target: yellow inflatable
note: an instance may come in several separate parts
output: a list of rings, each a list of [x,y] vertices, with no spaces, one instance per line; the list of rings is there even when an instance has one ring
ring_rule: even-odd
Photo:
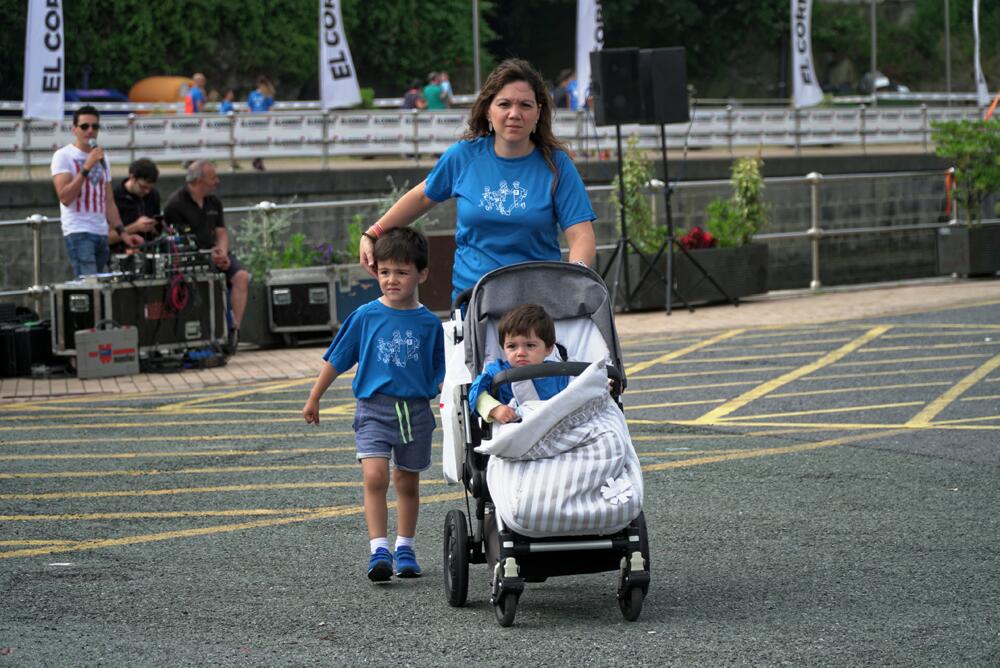
[[[131,88],[128,94],[129,100],[133,102],[158,103],[173,103],[183,101],[193,83],[192,78],[179,76],[151,76],[136,82]]]

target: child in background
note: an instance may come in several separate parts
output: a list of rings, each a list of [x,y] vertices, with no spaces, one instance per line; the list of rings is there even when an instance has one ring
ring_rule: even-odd
[[[376,224],[374,253],[381,297],[358,308],[347,318],[324,356],[325,362],[302,412],[307,423],[319,424],[319,401],[330,384],[341,373],[358,364],[352,388],[358,401],[353,425],[356,437],[357,457],[361,461],[364,489],[364,507],[370,542],[367,576],[374,582],[387,582],[394,573],[401,578],[418,577],[422,574],[415,557],[414,540],[419,508],[419,473],[431,465],[431,439],[435,424],[429,401],[439,393],[444,374],[443,332],[440,320],[417,301],[416,289],[429,276],[427,240],[418,230],[397,227],[383,234]],[[387,535],[387,499],[390,459],[394,461],[393,481],[397,496],[397,535],[394,554],[390,552]]]

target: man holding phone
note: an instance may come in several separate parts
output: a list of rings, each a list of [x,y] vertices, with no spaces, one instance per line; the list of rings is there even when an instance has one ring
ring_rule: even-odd
[[[113,188],[115,202],[126,233],[141,235],[145,242],[151,241],[162,233],[161,199],[155,186],[159,173],[157,165],[149,158],[140,158],[130,163],[128,177]],[[125,244],[120,241],[112,244],[112,251],[116,253],[125,253]]]

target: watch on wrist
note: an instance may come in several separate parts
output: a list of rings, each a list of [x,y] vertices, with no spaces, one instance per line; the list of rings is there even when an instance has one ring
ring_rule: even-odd
[[[125,234],[125,229],[124,225],[120,224],[114,228],[117,234],[121,237]]]
[[[89,176],[91,170],[88,168],[82,168],[80,172],[81,175],[85,178]]]

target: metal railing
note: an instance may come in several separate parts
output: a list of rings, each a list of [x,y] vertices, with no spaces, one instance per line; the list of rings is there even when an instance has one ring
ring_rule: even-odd
[[[227,161],[234,166],[239,159],[268,158],[319,158],[325,170],[332,158],[364,156],[405,156],[416,160],[444,152],[464,132],[467,113],[462,110],[426,111],[373,110],[342,112],[290,111],[261,114],[136,115],[103,117],[100,140],[112,163],[125,165],[139,157],[178,163],[195,159]],[[932,122],[940,120],[979,119],[982,115],[977,107],[870,107],[862,106],[795,109],[784,107],[755,107],[693,108],[690,122],[664,126],[667,146],[674,149],[726,149],[731,155],[737,147],[781,146],[801,152],[803,148],[848,145],[867,151],[869,146],[900,144],[918,145],[929,152]],[[49,164],[51,153],[72,140],[71,121],[55,122],[0,117],[0,166],[21,167],[25,178],[31,178],[33,167]],[[588,111],[559,111],[554,122],[554,132],[575,151],[589,151],[615,145],[615,127],[597,127]],[[660,126],[631,124],[621,127],[624,135],[638,135],[640,148],[658,150]]]
[[[911,231],[933,230],[959,223],[955,217],[947,223],[923,223],[881,226],[862,226],[824,229],[820,223],[822,185],[862,180],[933,177],[937,172],[919,172],[841,175],[826,177],[814,171],[802,177],[774,177],[765,179],[765,184],[771,186],[782,184],[806,184],[809,188],[810,206],[809,227],[804,230],[756,234],[754,239],[758,241],[808,239],[811,247],[811,280],[808,286],[813,290],[821,289],[820,274],[821,262],[820,243],[823,239],[848,236],[873,235]],[[30,226],[32,230],[32,267],[33,285],[21,290],[0,291],[0,297],[17,296],[29,296],[39,305],[49,287],[41,284],[42,229],[45,225],[59,221],[58,217],[34,214],[24,219],[0,221],[0,230],[14,226]],[[251,206],[226,207],[225,213],[230,214],[258,211],[266,213],[284,209],[331,209],[372,206],[378,206],[383,201],[380,197],[334,201],[279,204],[267,200]],[[728,187],[729,181],[705,181],[679,182],[670,185],[674,191]],[[655,216],[657,201],[663,196],[658,188],[648,190]],[[586,188],[591,195],[611,191],[610,184]],[[988,219],[983,224],[1000,224],[1000,220]]]

